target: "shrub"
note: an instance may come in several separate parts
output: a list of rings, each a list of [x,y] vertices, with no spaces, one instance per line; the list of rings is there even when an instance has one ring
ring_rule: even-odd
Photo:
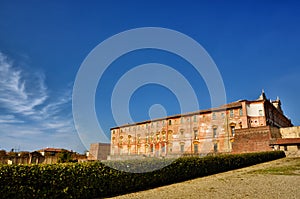
[[[0,198],[90,198],[110,196],[146,189],[208,175],[239,168],[263,162],[285,157],[284,152],[280,151],[274,152],[250,153],[246,154],[228,155],[209,156],[201,158],[199,157],[183,157],[175,160],[143,160],[120,161],[115,161],[107,162],[107,164],[115,168],[126,169],[127,172],[117,170],[107,166],[100,162],[74,163],[66,163],[47,165],[0,165]],[[129,173],[132,171],[138,171],[145,167],[153,168],[153,164],[168,164],[173,161],[171,164],[161,169],[146,173]]]

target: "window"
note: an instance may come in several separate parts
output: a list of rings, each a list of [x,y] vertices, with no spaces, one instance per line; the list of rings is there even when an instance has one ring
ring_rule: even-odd
[[[239,115],[242,116],[243,114],[243,109],[241,107],[239,110]]]
[[[140,142],[140,135],[138,135],[137,140],[138,145]]]
[[[221,117],[224,118],[225,116],[225,114],[223,113],[221,113]]]
[[[193,121],[196,122],[197,122],[197,116],[195,116],[197,115],[193,116]]]
[[[184,123],[184,119],[181,117],[180,123],[183,124]]]
[[[214,152],[218,152],[218,144],[216,142],[214,145]]]
[[[169,125],[172,125],[172,121],[170,119],[169,121]]]
[[[140,154],[140,146],[138,146],[137,149],[137,153]]]
[[[146,143],[148,143],[148,136],[146,136]]]
[[[230,117],[233,117],[234,115],[234,114],[233,110],[230,110]]]
[[[184,153],[184,144],[181,144],[180,147],[180,152],[183,153]]]
[[[284,151],[285,151],[289,150],[287,149],[287,145],[284,146]]]
[[[263,116],[263,111],[261,110],[259,110],[259,116]]]
[[[212,115],[212,119],[215,120],[216,118],[216,113],[213,113]]]
[[[198,130],[194,130],[194,139],[198,139]]]
[[[181,136],[182,134],[183,136],[184,131],[182,128],[180,131]]]
[[[235,134],[235,126],[231,126],[230,129],[231,127],[231,135],[234,136]]]
[[[213,138],[216,138],[217,136],[217,128],[213,128]]]
[[[164,119],[162,122],[162,125],[166,124],[165,123]]]
[[[198,144],[194,144],[194,153],[198,153]]]
[[[300,150],[300,145],[297,145],[297,149]]]

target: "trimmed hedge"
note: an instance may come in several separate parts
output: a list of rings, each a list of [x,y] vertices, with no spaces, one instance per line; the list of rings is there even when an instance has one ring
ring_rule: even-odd
[[[170,165],[158,170],[146,173],[130,173],[130,171],[138,171],[142,168],[146,167],[150,167],[154,164],[170,164],[171,159],[157,160],[113,161],[106,163],[115,168],[119,168],[128,172],[116,170],[99,162],[75,163],[69,163],[46,165],[0,165],[0,198],[90,198],[111,196],[151,188],[195,178],[252,165],[280,158],[285,157],[284,151],[275,151],[271,152],[251,153],[243,154],[229,155],[207,156],[202,158],[198,157],[185,157],[174,160]]]

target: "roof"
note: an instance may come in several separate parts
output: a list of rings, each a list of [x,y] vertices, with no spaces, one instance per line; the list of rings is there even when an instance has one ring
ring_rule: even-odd
[[[300,138],[282,138],[278,139],[272,143],[272,145],[276,144],[277,145],[285,145],[296,144],[300,144]]]
[[[176,118],[193,115],[198,114],[202,114],[212,112],[222,111],[233,108],[238,108],[242,106],[242,101],[248,101],[246,100],[241,100],[234,102],[230,103],[214,108],[213,108],[191,112],[180,114],[168,116],[167,117],[159,118],[151,120],[147,120],[135,123],[126,124],[119,126],[118,126],[111,128],[111,130],[123,127],[134,126],[134,125],[147,123],[162,120],[166,120],[174,118]]]
[[[46,148],[38,150],[38,152],[57,152],[68,151],[70,151],[65,149],[59,148]]]

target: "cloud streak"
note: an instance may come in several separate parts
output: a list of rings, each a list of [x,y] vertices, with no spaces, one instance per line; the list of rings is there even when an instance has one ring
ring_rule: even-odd
[[[0,52],[0,106],[4,107],[14,113],[19,113],[23,115],[32,115],[36,113],[35,108],[40,105],[43,104],[48,97],[47,94],[47,89],[44,83],[43,75],[41,75],[34,77],[38,81],[35,81],[33,85],[29,91],[29,86],[31,82],[25,81],[23,74],[24,72],[20,69],[13,68],[13,65],[11,61],[9,61],[7,57]]]
[[[13,61],[9,60],[7,56],[0,52],[0,147],[4,145],[8,147],[12,147],[19,143],[19,145],[26,147],[31,147],[26,150],[32,150],[35,148],[50,146],[65,147],[71,149],[77,148],[73,145],[81,145],[75,130],[71,110],[71,88],[67,88],[59,92],[50,92],[45,83],[45,76],[41,73],[29,73],[20,67],[16,66]]]

